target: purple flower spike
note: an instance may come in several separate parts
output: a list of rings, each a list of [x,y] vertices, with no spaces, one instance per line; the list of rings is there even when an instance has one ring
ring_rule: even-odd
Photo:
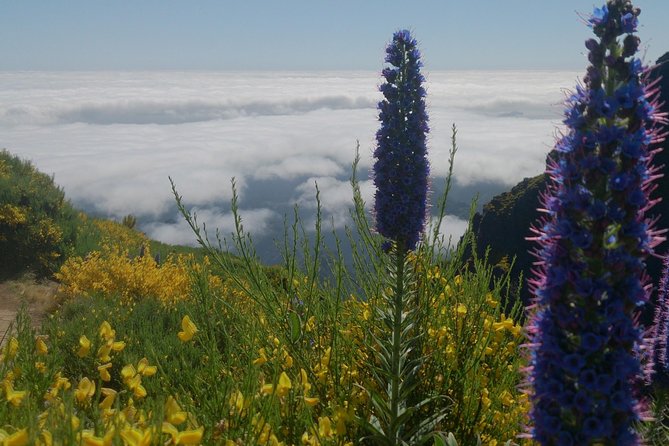
[[[633,425],[643,416],[644,404],[637,392],[641,379],[650,376],[649,344],[637,322],[640,309],[648,300],[651,289],[645,273],[645,260],[661,240],[652,220],[646,213],[655,201],[651,198],[657,171],[651,164],[654,153],[649,151],[649,144],[661,141],[659,125],[665,118],[657,112],[657,90],[643,82],[645,69],[634,56],[638,47],[638,39],[630,34],[636,30],[638,11],[629,0],[609,0],[602,8],[597,8],[587,22],[597,38],[586,41],[590,62],[584,82],[566,102],[565,123],[567,130],[549,157],[546,171],[551,180],[542,198],[545,216],[531,229],[538,244],[535,276],[529,281],[533,299],[528,309],[530,317],[527,327],[530,350],[527,380],[532,405],[530,434],[542,445],[578,444],[637,445],[640,441]]]
[[[429,130],[424,98],[426,93],[422,85],[424,78],[420,72],[421,63],[416,41],[406,29],[395,33],[392,41],[386,49],[386,62],[391,66],[385,68],[382,73],[386,82],[379,87],[385,98],[379,104],[381,127],[376,134],[377,146],[374,152],[373,180],[376,187],[374,212],[376,217],[376,229],[380,234],[396,243],[401,249],[414,250],[419,240],[426,220],[429,165],[427,158],[426,135]]]

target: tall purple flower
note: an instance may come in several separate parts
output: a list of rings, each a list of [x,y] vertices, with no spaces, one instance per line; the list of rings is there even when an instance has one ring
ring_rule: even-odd
[[[426,154],[426,135],[429,130],[424,98],[426,93],[422,85],[424,78],[420,73],[421,63],[416,41],[406,29],[395,33],[392,41],[387,48],[385,61],[390,65],[382,71],[385,81],[380,88],[385,98],[378,104],[381,126],[376,135],[377,146],[374,152],[375,162],[373,169],[373,177],[376,188],[375,201],[376,229],[381,235],[395,242],[403,249],[414,250],[424,227],[427,209],[427,197],[429,166]]]
[[[634,384],[642,374],[645,339],[637,323],[638,309],[648,301],[650,291],[645,273],[645,259],[661,240],[646,212],[655,203],[650,197],[657,174],[648,147],[651,142],[659,142],[658,122],[664,118],[656,111],[657,92],[653,85],[644,85],[646,69],[635,56],[640,40],[634,35],[640,11],[627,0],[610,0],[587,20],[596,37],[587,41],[589,66],[583,82],[567,101],[564,122],[568,129],[557,143],[547,163],[547,172],[551,179],[543,197],[544,217],[533,230],[537,243],[535,269],[530,285],[533,296],[527,330],[530,337],[530,363],[527,376],[532,405],[530,435],[543,445],[635,445],[640,441],[632,426],[643,414]]]

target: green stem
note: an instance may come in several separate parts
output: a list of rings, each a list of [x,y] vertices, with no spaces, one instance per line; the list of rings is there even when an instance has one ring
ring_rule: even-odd
[[[391,421],[392,445],[400,444],[399,431],[400,426],[398,420],[400,416],[400,410],[401,398],[400,394],[401,378],[401,362],[404,301],[404,268],[407,251],[402,241],[399,241],[396,252],[396,281],[393,299],[393,331],[391,389]]]

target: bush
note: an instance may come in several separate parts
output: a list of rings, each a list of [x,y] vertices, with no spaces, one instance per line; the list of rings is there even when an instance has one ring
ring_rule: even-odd
[[[47,277],[56,271],[74,244],[76,238],[77,214],[69,202],[65,200],[63,191],[54,184],[53,178],[37,171],[31,163],[14,156],[5,150],[0,153],[0,277],[8,277],[30,269],[39,276]]]

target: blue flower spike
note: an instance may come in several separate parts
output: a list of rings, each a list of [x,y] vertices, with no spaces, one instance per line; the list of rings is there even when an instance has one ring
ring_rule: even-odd
[[[374,152],[373,180],[376,187],[374,210],[376,221],[376,230],[403,250],[414,250],[424,229],[427,212],[427,202],[429,167],[427,157],[426,136],[429,130],[425,102],[424,76],[419,72],[422,65],[416,41],[406,29],[395,33],[392,41],[387,47],[385,60],[389,66],[382,71],[385,81],[379,88],[385,98],[378,104],[381,126],[376,135],[377,146]]]
[[[637,445],[641,440],[634,428],[635,423],[646,416],[646,407],[637,391],[639,380],[648,376],[652,365],[648,351],[649,343],[637,321],[640,308],[648,301],[651,289],[645,271],[645,259],[663,239],[648,211],[657,200],[651,199],[659,171],[651,162],[655,153],[649,150],[650,144],[663,141],[659,128],[667,120],[658,110],[656,85],[645,83],[647,69],[635,55],[640,41],[635,35],[640,11],[628,0],[609,0],[603,7],[596,8],[587,21],[596,37],[586,41],[589,65],[583,82],[567,100],[564,123],[567,128],[549,157],[546,171],[550,179],[548,188],[542,197],[543,216],[533,229],[531,240],[537,241],[535,269],[529,282],[533,298],[529,307],[527,389],[532,405],[528,435],[542,445]]]

